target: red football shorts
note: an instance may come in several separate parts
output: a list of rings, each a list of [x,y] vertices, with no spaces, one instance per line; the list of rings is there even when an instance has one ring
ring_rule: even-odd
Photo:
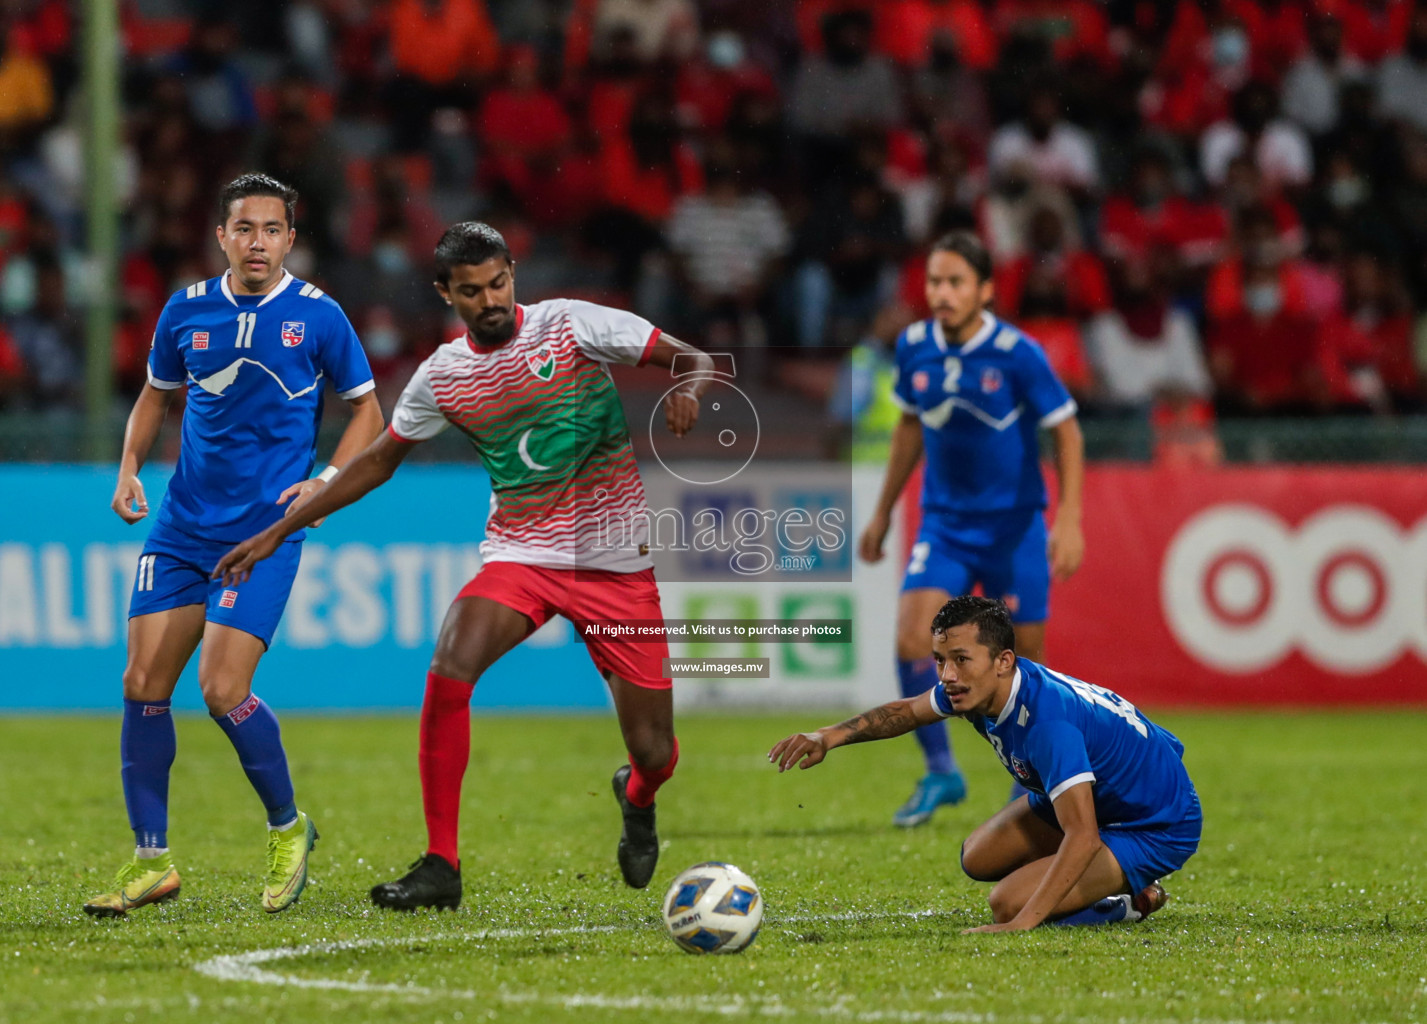
[[[460,592],[457,598],[482,597],[493,600],[530,618],[537,629],[558,614],[567,618],[579,628],[586,623],[623,623],[632,620],[663,620],[659,594],[652,568],[633,573],[546,568],[511,562],[488,562]],[[594,664],[603,673],[614,674],[640,687],[665,690],[672,687],[671,679],[663,675],[662,660],[669,657],[667,640],[660,636],[636,644],[626,639],[582,635]]]

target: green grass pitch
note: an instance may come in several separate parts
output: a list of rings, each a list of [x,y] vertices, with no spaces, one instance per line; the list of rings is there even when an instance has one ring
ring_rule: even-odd
[[[1088,1021],[1414,1021],[1427,1017],[1427,839],[1427,713],[1157,715],[1184,739],[1207,819],[1201,852],[1167,884],[1172,903],[1145,924],[964,937],[960,929],[988,921],[984,887],[958,871],[959,840],[1003,799],[1009,781],[983,742],[959,723],[954,738],[971,781],[971,798],[913,833],[895,830],[888,819],[918,773],[912,739],[840,749],[820,768],[778,777],[762,754],[792,728],[823,725],[822,713],[768,717],[689,717],[679,723],[684,760],[659,801],[663,859],[649,891],[626,890],[613,860],[619,825],[608,779],[622,757],[616,726],[609,718],[477,717],[464,798],[465,903],[456,915],[378,913],[365,899],[369,885],[397,876],[422,848],[414,717],[285,717],[284,728],[301,802],[321,828],[310,887],[294,909],[272,918],[259,909],[264,833],[260,810],[220,730],[198,717],[180,718],[170,837],[184,881],[180,900],[118,921],[88,920],[80,903],[103,887],[130,847],[117,773],[118,718],[0,718],[0,1024],[43,1022],[312,1021],[689,1021],[754,1020],[931,1022]],[[758,880],[769,908],[758,942],[738,957],[693,957],[678,951],[659,926],[658,900],[675,872],[707,858],[736,862]]]

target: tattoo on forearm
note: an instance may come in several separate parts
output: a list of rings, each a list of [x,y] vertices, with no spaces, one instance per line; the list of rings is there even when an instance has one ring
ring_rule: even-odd
[[[913,730],[918,724],[909,707],[901,701],[877,707],[856,716],[840,724],[839,728],[848,730],[847,744],[894,737]]]

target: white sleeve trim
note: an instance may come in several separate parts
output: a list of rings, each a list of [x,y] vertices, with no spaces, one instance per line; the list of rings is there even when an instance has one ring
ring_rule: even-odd
[[[1048,798],[1053,802],[1062,794],[1070,788],[1084,782],[1095,782],[1096,778],[1093,772],[1083,772],[1063,781],[1047,794]]]
[[[160,390],[175,390],[183,387],[183,382],[172,382],[159,379],[154,376],[151,368],[146,369],[148,385]]]
[[[918,407],[911,403],[905,402],[893,389],[891,396],[893,403],[903,412],[910,415],[919,415],[920,411]]]
[[[1039,422],[1039,427],[1048,428],[1056,426],[1076,415],[1078,407],[1074,399],[1068,399],[1066,403],[1042,417]]]
[[[351,389],[339,393],[340,398],[349,401],[376,389],[374,380],[370,379],[369,380]]]
[[[950,713],[945,714],[941,711],[935,696],[935,691],[938,689],[936,684],[924,692],[929,702],[932,712],[942,719],[950,718]]]

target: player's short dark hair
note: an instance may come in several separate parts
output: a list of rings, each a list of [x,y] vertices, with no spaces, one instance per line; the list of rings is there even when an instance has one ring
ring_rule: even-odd
[[[436,278],[442,284],[449,283],[453,267],[461,264],[478,265],[494,258],[503,257],[509,263],[513,263],[509,247],[500,232],[486,223],[477,221],[467,221],[454,224],[444,232],[435,250]]]
[[[938,611],[932,621],[931,632],[944,634],[952,628],[970,623],[977,627],[977,641],[990,649],[993,657],[1006,650],[1015,653],[1015,633],[1008,609],[1002,601],[978,596],[966,595],[954,597],[946,602]]]
[[[932,245],[929,254],[939,252],[950,252],[961,256],[971,267],[976,274],[979,282],[983,283],[992,277],[992,260],[988,249],[975,233],[968,231],[953,231],[939,237]]]
[[[219,194],[218,209],[220,225],[226,223],[233,203],[249,197],[262,196],[278,198],[283,202],[288,228],[295,227],[295,215],[299,194],[295,189],[266,174],[258,173],[249,173],[240,176],[223,187]]]

